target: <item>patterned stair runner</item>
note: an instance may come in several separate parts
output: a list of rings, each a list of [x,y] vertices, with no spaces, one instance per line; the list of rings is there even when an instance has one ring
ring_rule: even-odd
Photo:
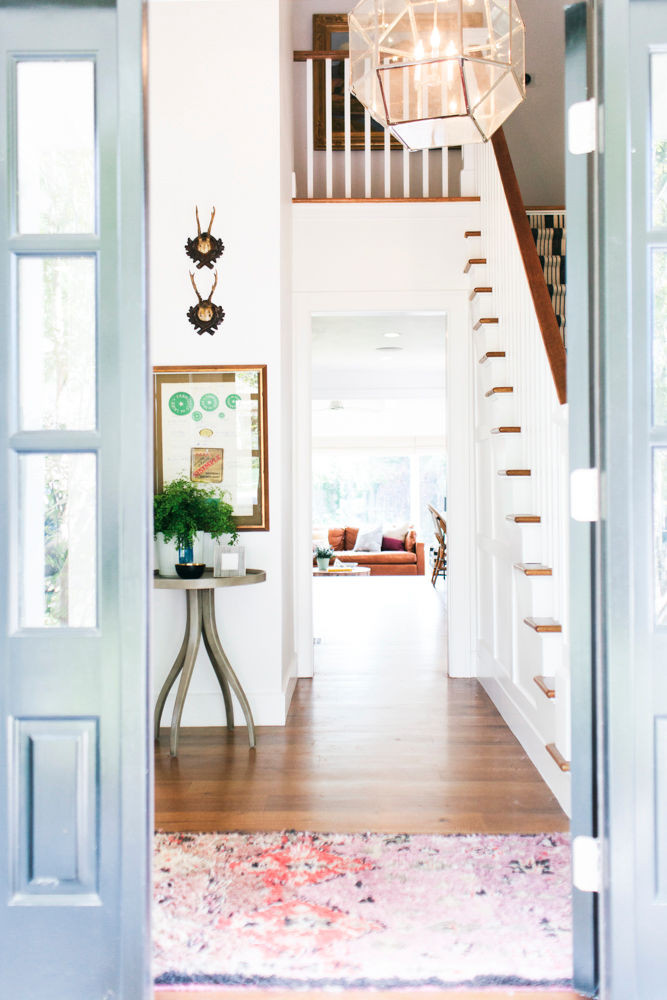
[[[528,213],[529,222],[554,308],[554,311],[565,340],[566,246],[565,214]]]

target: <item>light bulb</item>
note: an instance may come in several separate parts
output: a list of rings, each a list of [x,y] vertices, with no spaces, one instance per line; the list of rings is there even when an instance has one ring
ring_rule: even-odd
[[[437,56],[439,51],[440,41],[440,33],[436,25],[432,31],[430,37],[430,42],[433,56]]]
[[[415,60],[419,60],[424,58],[425,51],[423,42],[420,38],[415,46],[414,55]]]

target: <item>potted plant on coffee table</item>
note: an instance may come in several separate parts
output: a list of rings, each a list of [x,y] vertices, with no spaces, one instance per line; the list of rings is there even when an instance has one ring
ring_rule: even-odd
[[[315,555],[319,571],[327,571],[329,566],[329,560],[333,554],[333,550],[330,545],[318,545],[315,550]]]

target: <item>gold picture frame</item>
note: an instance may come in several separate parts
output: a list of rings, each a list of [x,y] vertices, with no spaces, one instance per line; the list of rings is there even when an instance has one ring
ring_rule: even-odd
[[[154,492],[161,492],[165,483],[182,476],[191,480],[219,486],[229,492],[238,530],[269,530],[269,520],[266,377],[266,365],[243,365],[239,366],[158,366],[153,369],[154,395]]]
[[[343,13],[313,15],[313,51],[327,52],[348,51],[349,39],[348,15]],[[315,150],[326,150],[326,114],[325,65],[322,60],[314,60],[313,71],[313,142]],[[345,150],[344,120],[344,58],[339,61],[334,59],[332,63],[332,150]],[[352,150],[363,150],[365,141],[364,108],[355,97],[351,95],[351,124],[350,145]],[[372,150],[384,149],[384,128],[371,118],[371,129],[370,144]],[[399,150],[403,148],[399,142],[392,137],[390,148]]]

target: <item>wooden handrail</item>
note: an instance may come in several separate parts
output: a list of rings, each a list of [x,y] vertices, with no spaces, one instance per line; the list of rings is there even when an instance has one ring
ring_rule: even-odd
[[[303,62],[310,59],[315,60],[319,60],[332,59],[341,60],[349,58],[349,54],[343,50],[339,51],[333,50],[329,51],[323,50],[297,50],[293,52],[293,62]]]
[[[535,244],[504,133],[501,127],[492,136],[491,141],[513,224],[541,333],[559,402],[563,404],[567,401],[566,382],[566,353],[562,337]]]

